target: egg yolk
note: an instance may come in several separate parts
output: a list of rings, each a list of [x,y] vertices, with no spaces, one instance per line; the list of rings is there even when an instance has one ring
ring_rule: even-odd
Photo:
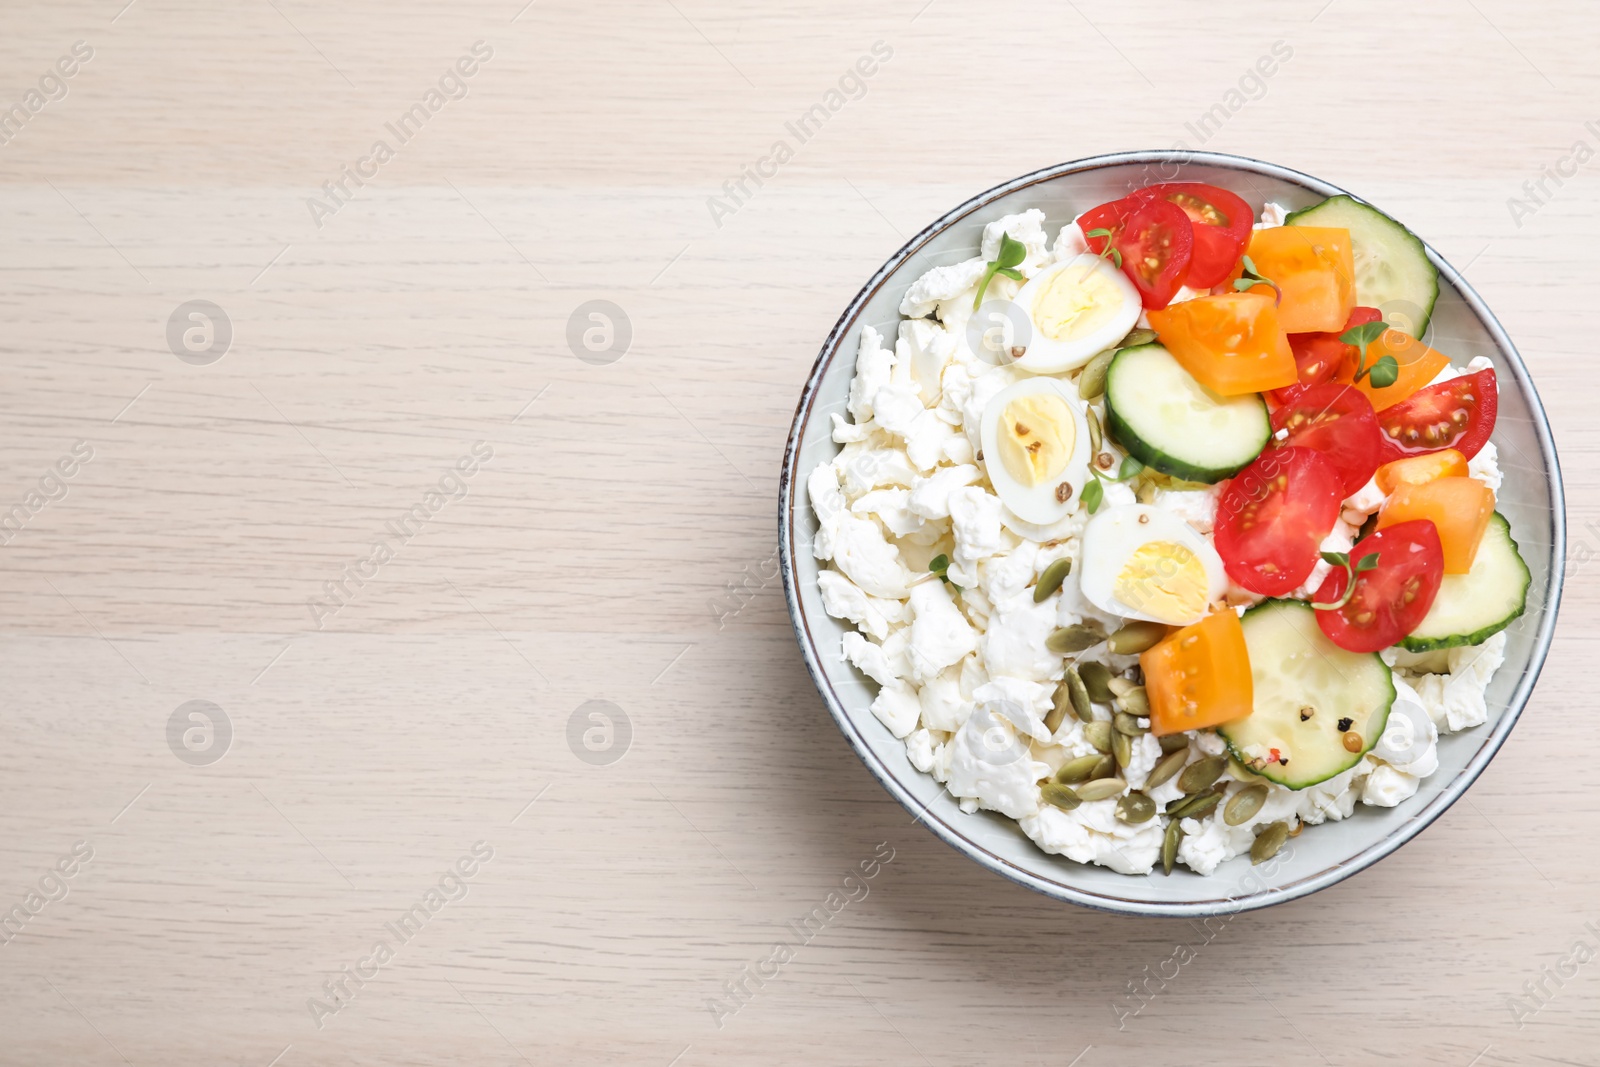
[[[1044,483],[1060,474],[1070,459],[1075,444],[1076,428],[1070,409],[1061,398],[1047,394],[1037,393],[1019,397],[1008,404],[1001,414],[998,437],[1000,456],[1005,469],[1018,483],[1030,487]]]
[[[1070,266],[1055,273],[1034,300],[1032,311],[1034,326],[1052,340],[1064,341],[1090,334],[1104,327],[1113,317],[1123,300],[1123,295],[1111,280],[1094,263],[1086,269]]]
[[[1209,603],[1209,583],[1205,568],[1197,554],[1183,544],[1167,541],[1149,541],[1129,555],[1116,579],[1113,592],[1119,601],[1134,610],[1172,624],[1185,624],[1205,616]]]

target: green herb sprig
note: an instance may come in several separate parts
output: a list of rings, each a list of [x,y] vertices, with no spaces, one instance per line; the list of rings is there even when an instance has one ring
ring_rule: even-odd
[[[1344,568],[1348,575],[1348,583],[1343,595],[1336,603],[1311,602],[1313,609],[1326,610],[1339,610],[1346,606],[1354,596],[1357,576],[1378,567],[1379,553],[1375,552],[1369,553],[1353,564],[1348,553],[1334,552],[1321,552],[1321,559],[1332,566]]]
[[[1098,470],[1092,460],[1088,469],[1094,477],[1083,490],[1082,499],[1089,513],[1094,514],[1103,501],[1104,493],[1103,482],[1117,483],[1126,482],[1139,474],[1145,468],[1143,463],[1131,455],[1124,458],[1116,476],[1109,476]]]
[[[1399,369],[1398,363],[1393,355],[1385,354],[1370,366],[1366,365],[1366,350],[1369,345],[1383,336],[1389,328],[1388,324],[1381,320],[1359,325],[1343,332],[1340,337],[1341,342],[1358,348],[1359,353],[1357,370],[1353,380],[1359,382],[1365,375],[1373,388],[1387,388],[1397,381]]]
[[[1122,253],[1111,244],[1115,234],[1108,228],[1097,228],[1087,232],[1086,237],[1091,239],[1098,238],[1104,238],[1105,244],[1099,255],[1101,259],[1110,258],[1116,267],[1120,269],[1123,264]]]
[[[949,579],[947,573],[949,565],[949,560],[946,554],[941,553],[929,562],[928,570],[937,575],[959,595],[964,589]]]
[[[1282,294],[1281,288],[1272,280],[1260,274],[1250,256],[1246,255],[1242,257],[1243,275],[1234,282],[1234,290],[1239,291],[1247,291],[1258,285],[1267,285],[1275,291],[1275,306],[1281,306]]]
[[[1000,249],[996,259],[989,261],[974,299],[973,309],[978,310],[988,285],[997,273],[1016,281],[1023,281],[1023,275],[1016,269],[1026,258],[1027,250],[1024,244],[1011,238],[1009,234],[1002,232]]]

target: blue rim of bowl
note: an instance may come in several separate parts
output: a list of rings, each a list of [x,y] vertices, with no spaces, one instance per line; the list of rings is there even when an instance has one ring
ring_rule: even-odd
[[[1355,195],[1300,171],[1243,156],[1205,152],[1155,150],[1107,154],[1051,166],[1005,182],[969,199],[920,231],[883,264],[852,299],[827,337],[803,389],[785,447],[779,486],[779,550],[788,612],[809,673],[836,724],[863,763],[885,789],[947,845],[1004,878],[1049,897],[1103,911],[1159,917],[1193,917],[1247,912],[1304,897],[1333,885],[1378,862],[1420,833],[1460,798],[1499,751],[1521,715],[1545,663],[1551,642],[1564,578],[1566,522],[1561,472],[1545,410],[1521,357],[1500,323],[1465,279],[1430,245],[1425,245],[1430,260],[1462,296],[1492,338],[1530,407],[1551,490],[1550,563],[1543,613],[1528,666],[1505,711],[1472,760],[1428,804],[1383,839],[1339,863],[1285,885],[1251,893],[1180,902],[1149,901],[1085,890],[1029,871],[979,845],[903,788],[845,711],[844,704],[822,668],[814,638],[799,599],[794,561],[798,486],[805,480],[796,477],[800,442],[811,415],[816,392],[865,306],[890,276],[934,238],[967,216],[1014,192],[1065,175],[1130,164],[1207,165],[1289,181],[1323,196]]]

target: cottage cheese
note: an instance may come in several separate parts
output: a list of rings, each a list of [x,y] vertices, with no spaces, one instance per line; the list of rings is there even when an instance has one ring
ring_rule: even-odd
[[[858,628],[844,635],[839,654],[878,687],[870,710],[905,747],[910,763],[944,784],[964,812],[993,811],[1009,817],[1044,851],[1129,874],[1148,874],[1159,861],[1166,816],[1131,825],[1116,817],[1117,798],[1083,803],[1069,813],[1043,802],[1040,786],[1066,761],[1095,751],[1077,717],[1068,713],[1053,732],[1048,723],[1066,663],[1044,643],[1056,627],[1097,621],[1110,631],[1123,623],[1087,602],[1074,572],[1057,591],[1035,604],[1032,583],[1050,562],[1077,556],[1084,509],[1046,528],[1023,522],[1004,508],[979,463],[979,420],[988,401],[1022,373],[975,359],[962,334],[977,285],[1006,233],[1025,246],[1024,278],[1085,251],[1081,230],[1068,223],[1050,241],[1043,212],[1031,209],[987,224],[978,257],[929,270],[907,290],[893,347],[874,328],[863,328],[846,413],[832,415],[839,455],[810,472],[805,487],[818,524],[811,551],[827,564],[818,581],[824,609]],[[1203,876],[1249,851],[1259,830],[1281,820],[1297,828],[1350,817],[1358,804],[1388,808],[1408,801],[1437,769],[1439,736],[1482,724],[1488,716],[1485,688],[1505,657],[1503,633],[1475,647],[1417,656],[1386,650],[1398,694],[1383,736],[1368,756],[1342,775],[1298,792],[1272,784],[1258,814],[1232,827],[1219,814],[1230,798],[1262,779],[1225,779],[1227,792],[1209,817],[1183,820],[1178,861]],[[1142,498],[1209,535],[1215,522],[1219,487],[1154,488]],[[1383,503],[1383,493],[1371,482],[1346,500],[1324,550],[1347,551],[1360,526]],[[1142,789],[1163,753],[1155,736],[1135,737],[1124,776],[1129,789]],[[1492,443],[1470,461],[1470,473],[1497,490],[1503,480]],[[1199,731],[1191,737],[1190,761],[1227,751],[1215,731]],[[1132,676],[1138,657],[1109,655],[1102,646],[1087,653],[1121,676]],[[1175,776],[1146,792],[1159,808],[1182,795]],[[1131,485],[1106,484],[1105,507],[1136,500]],[[1018,283],[997,276],[987,295],[1009,298]],[[1282,224],[1284,211],[1268,203],[1258,228]],[[1299,594],[1314,592],[1328,571],[1321,563]],[[937,554],[949,560],[943,579],[926,568]],[[1243,604],[1260,599],[1235,587],[1229,602]],[[1481,368],[1476,359],[1464,370],[1449,368],[1439,380]]]

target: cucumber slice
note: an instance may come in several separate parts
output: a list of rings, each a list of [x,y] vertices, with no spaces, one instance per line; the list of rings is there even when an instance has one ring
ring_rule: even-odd
[[[1312,207],[1288,214],[1284,224],[1343,228],[1350,231],[1354,255],[1356,299],[1358,305],[1380,309],[1388,325],[1417,339],[1424,336],[1438,293],[1438,275],[1426,253],[1423,242],[1401,224],[1371,206],[1341,194]]]
[[[1510,533],[1509,522],[1497,511],[1492,517],[1468,574],[1445,575],[1434,603],[1418,628],[1400,643],[1407,651],[1420,652],[1481,643],[1523,614],[1531,575]]]
[[[1390,669],[1377,653],[1355,653],[1339,648],[1320,631],[1313,609],[1302,600],[1269,600],[1247,611],[1241,620],[1252,673],[1254,711],[1249,716],[1217,727],[1235,757],[1258,775],[1295,790],[1318,784],[1355,766],[1382,735],[1396,693]],[[1357,752],[1346,748],[1345,733],[1354,731],[1363,743]],[[1278,750],[1283,762],[1269,762],[1272,749]]]
[[[1254,460],[1270,439],[1271,425],[1266,405],[1259,394],[1223,398],[1202,386],[1161,344],[1149,344],[1120,350],[1112,361],[1106,377],[1106,406],[1110,431],[1131,455],[1158,472],[1192,482],[1215,483],[1233,475]]]

